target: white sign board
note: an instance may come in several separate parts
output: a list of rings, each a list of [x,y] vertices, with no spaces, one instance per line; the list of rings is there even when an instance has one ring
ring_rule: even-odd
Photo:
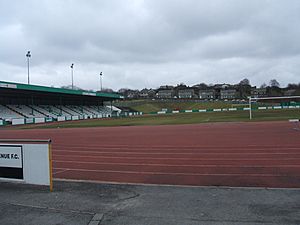
[[[66,119],[66,117],[64,116],[59,116],[58,118],[57,116],[57,121],[65,121]]]
[[[37,123],[44,123],[45,122],[45,118],[35,118],[34,122]]]
[[[72,120],[79,120],[79,116],[72,116]]]
[[[50,183],[50,166],[49,151],[48,144],[23,144],[24,151],[24,179],[26,183],[42,185],[49,185]]]
[[[22,168],[22,147],[20,146],[0,146],[0,167],[5,167],[18,168]]]
[[[22,181],[29,184],[46,185],[50,185],[50,190],[52,190],[52,167],[50,146],[49,143],[37,144],[12,144],[4,143],[0,145],[0,179],[9,180],[13,179]]]
[[[21,118],[16,118],[18,119],[12,119],[12,125],[16,125],[25,124],[25,119]]]

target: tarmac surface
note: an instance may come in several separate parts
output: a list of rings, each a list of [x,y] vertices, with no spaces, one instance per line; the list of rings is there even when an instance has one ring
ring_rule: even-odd
[[[0,181],[0,224],[7,225],[92,225],[175,225],[259,225],[263,224],[272,225],[300,224],[300,189],[277,189],[255,188],[197,187],[169,186],[156,186],[113,184],[61,181],[56,180],[54,184],[54,192],[49,192],[48,188],[44,187],[4,182]]]

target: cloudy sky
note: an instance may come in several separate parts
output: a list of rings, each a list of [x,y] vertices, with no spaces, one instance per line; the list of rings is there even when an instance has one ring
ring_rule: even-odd
[[[99,89],[99,72],[103,71],[103,86],[117,90],[121,88],[155,88],[166,84],[175,85],[181,83],[191,85],[203,82],[208,83],[237,83],[244,78],[248,78],[252,85],[260,85],[276,78],[282,86],[300,81],[300,0],[88,0],[0,0],[0,80],[27,83],[27,63],[25,55],[29,49],[32,53],[30,71],[30,79],[32,84],[60,87],[71,83],[70,65],[74,62],[74,85],[87,89]]]

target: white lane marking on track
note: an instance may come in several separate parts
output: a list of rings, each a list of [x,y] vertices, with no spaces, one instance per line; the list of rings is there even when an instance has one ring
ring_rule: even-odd
[[[161,154],[168,155],[214,155],[218,155],[223,154],[228,155],[232,154],[233,155],[280,155],[288,155],[293,154],[300,155],[300,151],[295,153],[281,152],[276,152],[266,153],[256,152],[252,153],[246,152],[182,152],[178,153],[172,152],[167,153],[165,152],[125,152],[121,151],[117,152],[101,151],[88,151],[84,150],[80,151],[68,150],[56,150],[52,152],[55,152],[57,156],[58,155],[62,155],[64,154],[59,154],[64,152],[68,153],[69,152],[87,154],[85,153],[102,154],[128,154],[147,155],[152,155],[150,154],[157,155],[163,155]],[[286,149],[282,150],[283,151]]]
[[[168,158],[170,157],[163,158],[155,157],[157,158],[151,157],[144,158],[142,157],[130,157],[126,156],[122,157],[110,156],[87,156],[78,155],[74,156],[68,156],[68,158],[72,158],[70,157],[77,158],[94,158],[117,159],[133,159],[152,160],[183,160],[200,161],[215,160],[213,161],[224,160],[226,161],[230,160],[234,161],[241,160],[253,160],[257,161],[266,160],[282,160],[286,161],[287,160],[299,160],[300,158],[300,157],[286,158],[280,158],[276,159],[268,158],[251,158],[253,159],[245,158],[201,158],[181,158],[183,157],[175,158]],[[54,155],[52,159],[56,159],[64,156],[60,155],[59,156]]]
[[[168,164],[158,164],[138,163],[110,163],[94,162],[90,161],[86,162],[70,161],[60,160],[53,160],[53,162],[58,163],[67,163],[84,164],[88,164],[107,165],[113,165],[132,166],[150,166],[157,167],[155,166],[175,167],[222,167],[220,168],[227,167],[247,168],[279,168],[283,167],[288,168],[299,168],[300,166],[299,164],[293,165],[289,164],[289,165],[263,165],[222,165],[218,164],[198,165],[188,165],[184,164],[182,165],[178,164],[174,165]]]
[[[240,149],[259,148],[264,149],[268,148],[277,149],[288,148],[299,149],[299,146],[294,146],[296,145],[290,146],[281,146],[277,145],[271,146],[273,145],[264,146],[260,145],[254,146],[246,146],[248,145],[242,146],[166,146],[168,147],[162,146],[148,146],[143,145],[139,146],[135,145],[131,146],[127,146],[121,147],[123,146],[113,146],[89,145],[71,145],[67,144],[69,145],[55,145],[55,148],[88,148],[95,149],[93,148],[99,149],[97,148],[118,149],[142,149],[163,150],[184,149],[194,150],[201,149],[228,149]]]
[[[54,175],[62,173],[67,171],[70,169],[65,168],[60,171],[54,172],[52,174]],[[53,169],[57,169],[59,168],[55,168]]]
[[[300,175],[287,175],[267,174],[249,174],[245,173],[227,174],[204,173],[181,173],[161,172],[139,172],[127,171],[107,170],[101,170],[81,169],[71,169],[67,168],[68,172],[73,171],[88,172],[107,173],[111,173],[130,174],[138,174],[157,175],[176,175],[195,176],[243,176],[247,175],[247,176],[266,177],[300,177]],[[59,169],[67,169],[65,168],[56,168]]]

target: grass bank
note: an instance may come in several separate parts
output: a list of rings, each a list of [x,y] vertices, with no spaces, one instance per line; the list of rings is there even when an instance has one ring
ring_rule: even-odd
[[[61,122],[37,125],[27,125],[22,128],[54,128],[61,127],[59,128],[93,127],[127,126],[152,125],[161,125],[184,124],[194,124],[212,122],[236,122],[249,121],[249,111],[228,111],[226,112],[217,112],[195,113],[166,114],[164,115],[149,115],[133,117],[121,118],[99,119],[88,120],[72,121]],[[300,109],[286,109],[284,110],[267,110],[253,111],[253,121],[276,121],[292,119],[296,118],[300,118]]]

